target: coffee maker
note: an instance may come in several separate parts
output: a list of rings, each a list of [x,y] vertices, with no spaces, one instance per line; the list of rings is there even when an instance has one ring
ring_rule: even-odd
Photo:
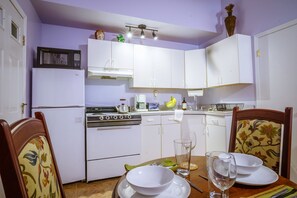
[[[138,94],[140,95],[136,95],[135,97],[135,101],[134,108],[135,106],[135,111],[148,111],[146,104],[146,96],[143,94]]]

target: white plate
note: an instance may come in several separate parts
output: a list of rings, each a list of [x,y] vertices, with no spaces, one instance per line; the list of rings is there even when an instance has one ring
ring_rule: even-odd
[[[258,170],[253,173],[249,175],[237,175],[236,182],[240,184],[242,184],[254,186],[259,186],[271,184],[277,181],[278,180],[278,176],[274,171],[267,167],[263,166],[261,166]]]
[[[190,194],[191,190],[190,186],[187,181],[179,176],[175,175],[175,176],[172,183],[169,187],[169,188],[164,191],[160,194],[156,196],[148,196],[150,197],[161,198],[176,197],[183,198],[187,198]],[[126,179],[126,178],[119,183],[118,188],[118,193],[121,198],[138,198],[149,197],[140,194],[134,191],[128,183]]]

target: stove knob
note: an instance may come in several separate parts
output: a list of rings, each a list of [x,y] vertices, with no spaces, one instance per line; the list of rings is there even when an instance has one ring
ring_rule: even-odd
[[[98,118],[99,120],[103,120],[105,118],[103,116],[99,116]]]
[[[113,116],[113,119],[116,120],[119,118],[117,116]]]
[[[119,119],[123,119],[124,118],[122,114],[121,116],[120,114]]]
[[[110,116],[107,116],[105,117],[107,121],[108,120],[110,119]]]
[[[131,115],[127,115],[127,119],[131,119],[133,117]]]

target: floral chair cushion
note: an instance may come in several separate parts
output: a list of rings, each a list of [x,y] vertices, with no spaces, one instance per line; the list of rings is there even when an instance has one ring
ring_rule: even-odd
[[[237,122],[237,130],[236,137],[235,152],[242,153],[251,154],[258,157],[263,160],[263,164],[273,170],[277,173],[279,173],[280,155],[281,130],[282,125],[277,123],[271,122],[264,120],[241,120]]]
[[[43,136],[39,136],[31,140],[23,149],[19,155],[18,158],[23,177],[25,183],[28,196],[29,197],[56,198],[61,197],[61,194],[57,177],[55,170],[51,153],[47,139]]]

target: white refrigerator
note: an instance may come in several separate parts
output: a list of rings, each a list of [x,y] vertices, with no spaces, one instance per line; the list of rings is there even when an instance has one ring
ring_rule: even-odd
[[[85,179],[85,109],[85,75],[84,70],[56,69],[37,68],[32,68],[32,116],[35,112],[40,111],[44,113],[57,162],[63,184],[83,180]]]

